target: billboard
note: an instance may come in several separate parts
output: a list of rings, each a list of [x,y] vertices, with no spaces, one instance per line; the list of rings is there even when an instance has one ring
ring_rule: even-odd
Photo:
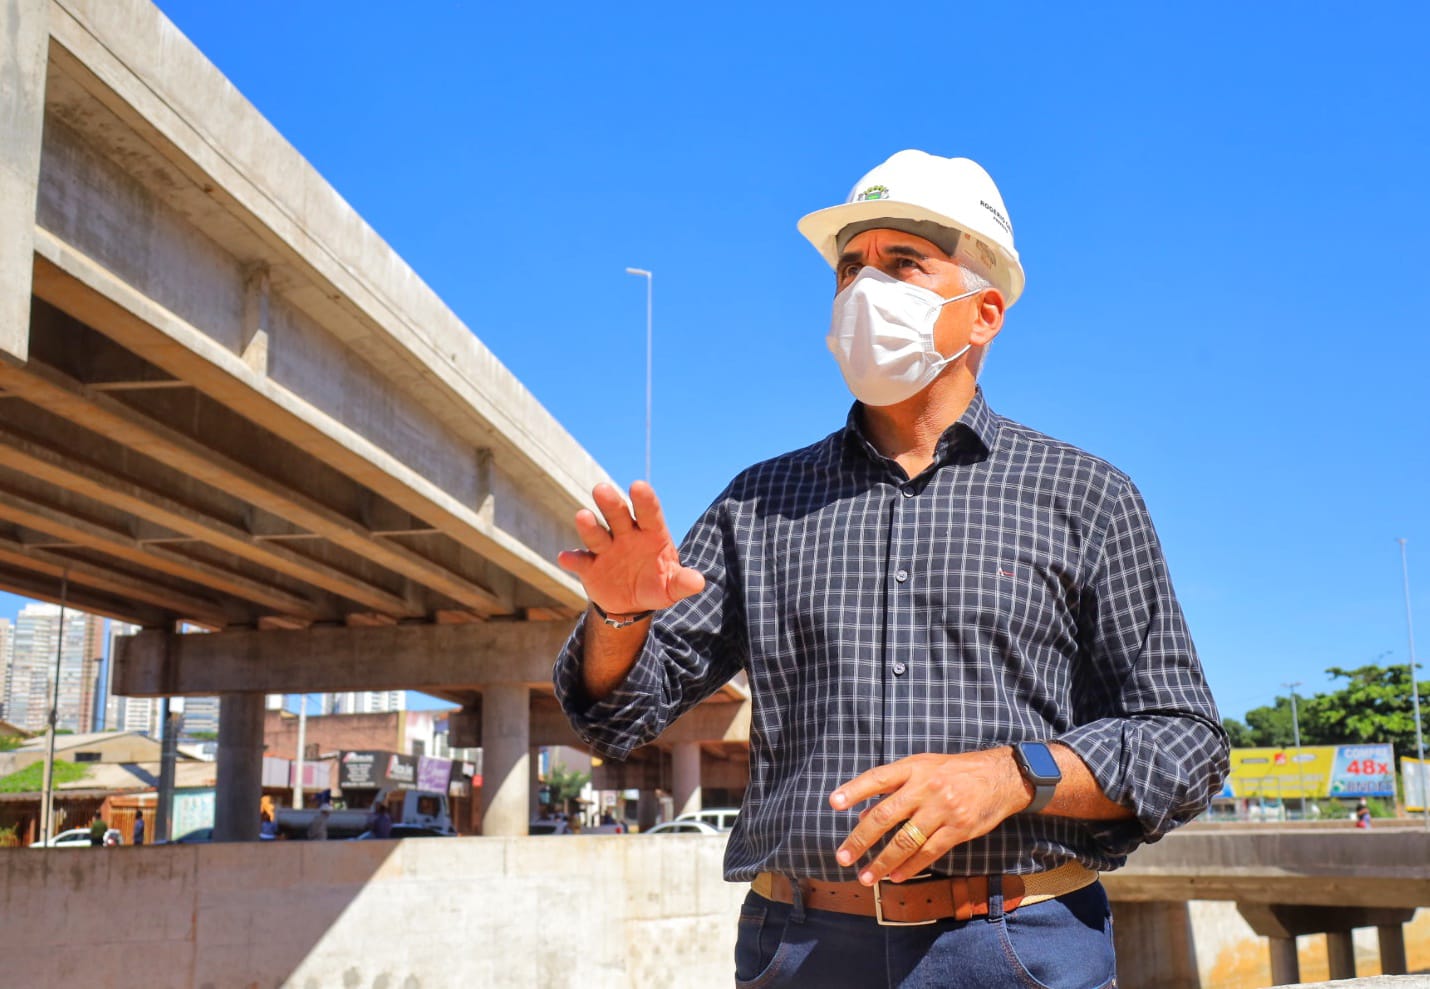
[[[1284,748],[1237,748],[1231,750],[1231,771],[1220,797],[1271,799],[1385,797],[1396,796],[1393,748],[1388,744],[1357,745],[1288,747]]]
[[[1401,768],[1406,811],[1423,812],[1426,806],[1425,795],[1427,781],[1430,781],[1430,765],[1426,765],[1422,772],[1420,760],[1405,755],[1401,760]]]

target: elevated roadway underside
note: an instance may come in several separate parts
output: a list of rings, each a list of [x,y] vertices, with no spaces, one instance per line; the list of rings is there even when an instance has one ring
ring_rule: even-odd
[[[133,623],[146,630],[145,667],[121,662],[117,692],[143,695],[218,693],[245,705],[267,692],[419,688],[475,710],[494,683],[506,690],[502,719],[484,719],[484,748],[505,731],[511,759],[525,758],[527,731],[550,710],[549,662],[586,600],[578,583],[554,564],[556,551],[577,543],[571,518],[606,474],[421,280],[155,7],[143,0],[21,0],[0,10],[0,96],[7,134],[0,162],[0,421],[0,588]],[[183,663],[180,630],[208,631],[203,661]],[[745,742],[723,730],[704,742],[711,756],[739,750]],[[732,684],[714,699],[741,709],[746,692]],[[323,649],[299,648],[271,636],[321,637]],[[368,656],[365,666],[334,661],[339,654]]]

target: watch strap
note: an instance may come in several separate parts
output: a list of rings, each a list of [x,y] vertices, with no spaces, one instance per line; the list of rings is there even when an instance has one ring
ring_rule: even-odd
[[[651,610],[633,613],[608,613],[595,602],[591,601],[591,607],[607,626],[617,629],[629,627],[649,618],[655,613]]]

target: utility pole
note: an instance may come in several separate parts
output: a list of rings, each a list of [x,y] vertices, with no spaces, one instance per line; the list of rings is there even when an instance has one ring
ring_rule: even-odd
[[[1426,770],[1417,679],[1417,663],[1413,629],[1412,612],[1406,546],[1406,538],[1397,539],[1401,552],[1404,596],[1405,600],[1409,654],[1409,663],[1418,765],[1417,770],[1420,793],[1420,800],[1426,828],[1430,830],[1430,792],[1426,783]]]
[[[57,713],[60,685],[67,600],[67,569],[62,570],[61,595],[53,684],[47,718],[47,743],[43,771],[41,819],[41,842],[48,842],[53,836],[54,825],[53,816],[53,778],[56,741]]]
[[[1302,770],[1301,747],[1298,718],[1296,688],[1303,684],[1300,680],[1281,684],[1289,689],[1293,722],[1293,738],[1298,784],[1298,790],[1300,797],[1302,817],[1305,818],[1306,796],[1304,778]]]

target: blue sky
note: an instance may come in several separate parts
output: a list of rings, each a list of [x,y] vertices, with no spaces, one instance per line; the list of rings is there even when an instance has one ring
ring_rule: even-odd
[[[1175,13],[1132,4],[872,7],[866,4],[425,4],[407,16],[388,4],[164,1],[158,5],[393,246],[618,481],[643,474],[645,285],[626,266],[654,271],[654,481],[679,531],[747,464],[815,440],[842,424],[850,400],[825,346],[832,275],[793,226],[802,213],[840,201],[862,173],[901,147],[975,158],[995,176],[1014,225],[1029,284],[992,353],[984,385],[995,410],[1090,450],[1128,471],[1145,493],[1222,713],[1238,717],[1301,680],[1305,694],[1329,687],[1325,667],[1408,661],[1398,537],[1409,539],[1413,600],[1430,650],[1430,418],[1425,410],[1430,358],[1430,196],[1429,64],[1422,44],[1430,19],[1420,4],[1204,3]]]

